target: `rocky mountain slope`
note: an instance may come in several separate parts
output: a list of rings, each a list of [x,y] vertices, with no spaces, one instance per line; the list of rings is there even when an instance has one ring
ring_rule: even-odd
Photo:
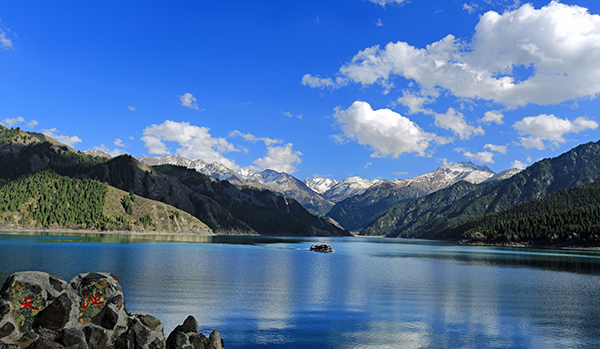
[[[407,237],[432,238],[436,233],[472,218],[501,211],[530,200],[542,198],[556,191],[580,186],[600,180],[600,143],[591,142],[579,146],[555,158],[541,160],[519,173],[507,179],[482,183],[477,185],[464,182],[458,183],[429,195],[403,203],[389,210],[361,232],[368,235],[384,235],[394,237]]]
[[[427,195],[461,181],[472,183],[481,183],[495,176],[494,172],[487,167],[477,166],[469,162],[463,162],[441,167],[431,172],[411,178],[391,181],[383,180],[378,182],[359,195],[345,199],[334,206],[327,215],[336,221],[343,227],[352,231],[357,231],[362,229],[389,209],[404,202]]]
[[[311,189],[304,183],[291,175],[271,170],[265,170],[261,172],[254,172],[238,173],[217,162],[209,164],[200,159],[192,160],[180,156],[172,155],[173,156],[144,157],[137,159],[143,163],[152,166],[156,166],[166,164],[182,166],[194,170],[218,180],[225,180],[236,186],[252,187],[260,189],[267,189],[295,199],[299,202],[311,213],[317,215],[324,215],[333,207],[334,203]]]

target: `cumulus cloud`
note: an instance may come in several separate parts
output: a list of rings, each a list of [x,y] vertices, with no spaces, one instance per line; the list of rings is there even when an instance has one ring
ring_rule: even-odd
[[[120,147],[127,147],[123,142],[121,139],[117,138],[116,140],[115,138],[114,144],[115,146]]]
[[[485,144],[484,147],[484,149],[489,149],[489,150],[503,154],[506,154],[507,150],[507,147],[502,145]]]
[[[47,136],[53,138],[59,142],[65,144],[69,146],[74,147],[75,144],[82,142],[82,139],[75,135],[76,136],[71,136],[61,135],[57,134],[58,130],[55,128],[51,128],[53,129],[48,129],[42,130],[42,133]]]
[[[19,116],[15,118],[7,118],[2,120],[2,124],[8,127],[11,127],[16,124],[24,122],[25,120],[23,117]]]
[[[209,132],[210,128],[194,126],[187,122],[178,122],[167,120],[159,125],[154,124],[145,128],[141,139],[145,144],[150,154],[165,155],[173,154],[165,142],[171,142],[176,143],[178,147],[174,153],[190,159],[195,159],[199,158],[210,163],[216,161],[232,169],[236,170],[240,167],[232,160],[226,158],[223,154],[240,151],[234,145],[230,143],[224,138],[215,138]]]
[[[284,146],[275,146],[267,148],[267,155],[252,162],[264,169],[271,169],[279,172],[283,172],[291,174],[297,171],[296,164],[300,164],[302,153],[298,151],[293,150],[293,144],[289,143]]]
[[[94,147],[95,150],[99,150],[112,156],[113,157],[119,156],[120,155],[125,153],[122,150],[116,149],[111,150],[103,144],[102,144],[99,146]]]
[[[398,98],[397,102],[405,106],[409,109],[409,114],[414,114],[423,111],[423,105],[428,104],[434,102],[434,96],[437,97],[437,91],[433,91],[429,93],[420,92],[418,93],[414,93],[407,90],[403,90],[403,96]]]
[[[587,130],[594,130],[598,127],[598,123],[583,117],[579,117],[572,121],[567,119],[562,119],[553,115],[541,114],[542,115],[526,117],[521,120],[514,123],[512,127],[522,135],[527,137],[520,137],[521,145],[527,148],[535,148],[541,150],[546,148],[546,142],[550,142],[554,147],[566,142],[564,135],[568,133],[578,133]]]
[[[29,128],[33,128],[38,125],[38,123],[36,120],[32,120],[25,125]]]
[[[444,90],[458,98],[487,100],[513,107],[535,104],[548,105],[579,98],[593,98],[600,93],[600,39],[600,16],[591,14],[583,7],[553,1],[538,10],[526,3],[515,10],[501,13],[490,11],[481,16],[470,41],[457,39],[452,34],[421,49],[404,42],[389,43],[383,49],[378,45],[361,50],[350,61],[341,67],[336,81],[350,81],[364,85],[381,84],[387,92],[397,77],[416,82],[423,91]],[[333,79],[316,77],[306,74],[306,85],[313,87],[338,87]]]
[[[128,110],[132,111],[136,111],[136,108],[132,106],[128,106],[130,105],[127,106]],[[180,98],[181,100],[181,97]]]
[[[422,156],[429,155],[425,152],[433,141],[438,142],[442,141],[434,134],[425,132],[415,123],[409,119],[389,109],[373,110],[368,102],[356,101],[346,110],[336,107],[334,117],[344,133],[339,139],[356,140],[358,144],[370,146],[374,151],[370,156],[375,157],[384,157],[391,156],[395,158],[404,153],[416,153]]]
[[[192,109],[199,110],[198,103],[197,105],[197,100],[192,94],[188,92],[180,96],[178,96],[180,100],[182,106],[184,106]]]
[[[347,83],[346,79],[338,77],[334,80],[331,78],[322,78],[319,76],[313,76],[310,74],[305,74],[302,78],[301,82],[304,86],[308,86],[312,88],[320,88],[324,89],[325,88],[336,89],[346,85]]]
[[[476,153],[466,152],[462,154],[465,155],[465,156],[478,163],[494,163],[493,156],[494,154],[490,152],[484,151],[485,152],[480,152]]]
[[[488,124],[495,123],[499,125],[504,124],[503,117],[504,119],[504,115],[501,113],[496,111],[487,111],[482,118],[478,120],[479,123],[483,123]]]
[[[527,167],[527,164],[518,160],[516,160],[511,163],[511,168],[524,169]]]
[[[283,142],[283,140],[279,139],[273,139],[266,137],[256,137],[255,135],[248,133],[243,133],[239,131],[235,130],[231,132],[230,131],[229,137],[232,138],[237,137],[241,137],[245,140],[250,142],[255,143],[258,141],[263,141],[266,146],[270,146],[274,144],[284,143]]]
[[[463,148],[455,148],[454,150],[458,152],[463,154],[464,156],[477,163],[494,163],[493,156],[495,155],[492,153],[487,151],[474,153],[470,152]]]
[[[476,135],[484,135],[484,130],[479,126],[475,127],[468,124],[463,114],[454,110],[453,108],[449,108],[447,112],[443,114],[439,114],[432,111],[425,111],[435,116],[435,125],[442,128],[449,130],[458,135],[461,140],[469,139]]]

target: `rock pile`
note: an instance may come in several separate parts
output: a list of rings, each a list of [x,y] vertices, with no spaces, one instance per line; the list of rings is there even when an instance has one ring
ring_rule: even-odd
[[[108,348],[135,348],[162,349],[167,347],[161,322],[153,316],[140,313],[128,313],[125,306],[122,289],[118,282],[118,276],[108,273],[92,272],[78,275],[68,282],[63,279],[44,272],[27,271],[15,273],[8,278],[0,291],[0,348],[72,348],[85,349]],[[176,340],[167,348],[223,348],[223,341],[216,330],[207,338],[198,331],[198,323],[191,315],[182,325],[177,327],[169,337],[178,338],[182,335],[185,339]]]

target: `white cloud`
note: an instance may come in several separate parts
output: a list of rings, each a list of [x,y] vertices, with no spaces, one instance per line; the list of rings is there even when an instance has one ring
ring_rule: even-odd
[[[479,163],[494,163],[493,157],[494,155],[493,153],[485,151],[483,152],[473,153],[469,151],[467,151],[463,148],[456,148],[455,151],[463,153],[463,155],[471,160],[476,162]]]
[[[300,157],[303,153],[293,150],[293,144],[289,143],[284,146],[267,147],[267,155],[252,162],[264,169],[271,169],[279,172],[283,172],[291,174],[297,171],[296,164],[300,164],[302,161]]]
[[[115,157],[125,153],[124,152],[118,149],[115,149],[111,150],[108,148],[103,144],[102,144],[99,146],[94,147],[95,150],[99,150],[108,154],[114,157]]]
[[[127,147],[123,142],[121,139],[117,138],[116,140],[115,138],[114,144],[115,146],[120,147]]]
[[[403,153],[417,153],[422,156],[427,156],[426,151],[432,141],[438,141],[438,137],[434,134],[425,132],[415,123],[409,119],[389,109],[373,110],[367,102],[357,101],[344,111],[340,107],[336,107],[334,116],[345,135],[341,138],[355,140],[362,145],[368,145],[374,149],[371,157],[381,157],[392,156],[396,158]]]
[[[132,106],[128,106],[130,105],[127,106],[128,110],[132,111],[136,111],[136,108]],[[181,97],[180,98],[181,100]]]
[[[426,113],[434,115],[435,121],[435,125],[442,128],[449,130],[458,135],[461,140],[469,139],[475,135],[484,135],[484,130],[479,126],[475,127],[468,124],[463,114],[454,110],[453,108],[449,108],[445,114],[439,114],[432,111],[426,111]]]
[[[470,5],[466,3],[464,3],[462,9],[467,11],[469,14],[473,14],[479,6],[477,4],[473,4],[473,3]]]
[[[518,160],[516,160],[511,163],[511,168],[524,169],[527,167],[527,164]]]
[[[526,148],[535,148],[541,150],[545,149],[546,145],[545,141],[550,142],[553,146],[557,146],[561,143],[566,143],[564,135],[568,133],[578,133],[590,129],[594,130],[599,126],[597,122],[583,117],[579,117],[573,121],[566,119],[561,119],[553,115],[541,114],[542,115],[526,117],[519,121],[515,122],[512,127],[524,136],[530,135],[527,137],[520,137],[522,146]]]
[[[13,48],[13,44],[11,40],[6,37],[6,33],[4,31],[0,29],[0,48],[5,49],[9,49]]]
[[[291,118],[296,118],[301,119],[304,117],[301,115],[294,116],[296,115],[294,115],[290,112],[289,111],[285,112],[282,111],[282,114]]]
[[[224,165],[229,168],[236,170],[240,167],[232,160],[227,158],[222,154],[239,151],[234,145],[230,143],[224,138],[213,138],[209,132],[209,128],[191,125],[187,122],[178,122],[167,120],[159,125],[154,124],[145,128],[141,139],[145,144],[150,154],[167,155],[172,153],[165,142],[174,142],[179,146],[174,153],[190,159],[195,159],[199,158],[210,163],[216,161]]]
[[[230,133],[228,137],[233,138],[238,136],[243,138],[245,140],[250,142],[255,143],[258,141],[263,141],[266,146],[270,146],[274,144],[284,143],[283,142],[283,140],[279,139],[273,139],[266,137],[257,137],[254,135],[249,133],[245,133],[245,134],[239,131],[235,130],[231,132]]]
[[[389,43],[382,49],[378,45],[361,50],[351,61],[340,68],[337,80],[368,85],[378,83],[385,87],[384,92],[394,85],[394,79],[399,77],[416,82],[425,92],[437,89],[446,90],[456,97],[466,99],[480,99],[497,102],[511,107],[524,106],[531,103],[543,105],[552,104],[579,98],[592,98],[600,94],[600,38],[600,16],[590,14],[586,8],[552,1],[548,5],[536,10],[531,4],[525,4],[513,11],[507,11],[501,14],[490,10],[481,16],[470,42],[461,40],[450,35],[421,49],[404,42]],[[320,78],[312,84],[304,83],[313,87],[330,87],[337,86],[332,78]],[[304,78],[315,78],[307,74]]]
[[[82,142],[82,140],[77,136],[71,136],[59,135],[57,134],[58,130],[55,128],[51,128],[53,129],[48,129],[42,130],[42,133],[47,136],[53,138],[59,142],[65,144],[69,146],[74,147],[75,144]]]
[[[178,96],[180,100],[182,106],[184,106],[192,109],[199,110],[198,103],[197,105],[197,100],[192,94],[188,92],[180,96]]]
[[[489,111],[485,112],[484,117],[478,120],[479,123],[483,123],[488,124],[495,123],[499,125],[504,124],[503,120],[504,116],[502,113],[495,111]]]
[[[2,120],[2,124],[8,127],[11,127],[16,124],[24,122],[25,120],[23,117],[19,116],[15,118],[7,118]]]
[[[420,92],[414,93],[407,90],[403,90],[403,96],[398,98],[397,102],[409,108],[409,113],[414,114],[423,111],[423,105],[428,104],[434,102],[434,96],[437,97],[437,91],[433,91],[430,93],[426,93]]]
[[[368,0],[376,4],[380,5],[384,7],[388,4],[395,4],[402,5],[409,2],[409,0]]]
[[[375,22],[376,26],[381,27],[383,26],[383,23],[381,19],[379,17],[378,20]]]
[[[312,88],[323,88],[321,89],[327,88],[336,89],[346,85],[347,83],[346,79],[339,77],[334,81],[332,78],[322,78],[319,76],[313,76],[309,74],[305,74],[302,78],[301,82],[304,86],[308,86]]]
[[[33,120],[28,123],[25,125],[29,128],[33,128],[39,124],[36,120]]]
[[[500,145],[486,144],[485,146],[484,144],[484,149],[488,149],[492,151],[497,152],[502,154],[506,154],[507,150],[507,147],[502,145]]]

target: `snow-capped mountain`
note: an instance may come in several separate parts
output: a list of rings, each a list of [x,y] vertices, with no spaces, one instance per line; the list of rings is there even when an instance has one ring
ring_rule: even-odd
[[[113,156],[103,151],[95,149],[89,149],[91,150],[86,150],[82,152],[85,154],[95,156],[103,157],[108,158],[112,158]]]
[[[501,180],[509,178],[518,173],[522,172],[525,169],[512,168],[500,172],[496,174],[485,181]]]
[[[304,182],[309,188],[318,193],[323,194],[332,188],[335,184],[339,183],[339,181],[332,179],[320,177],[314,178],[307,177]]]
[[[497,175],[487,167],[475,165],[469,162],[463,162],[441,167],[431,172],[407,179],[398,179],[391,182],[386,180],[381,181],[377,180],[370,181],[360,177],[349,177],[341,181],[323,178],[307,178],[304,182],[299,180],[290,174],[278,172],[270,169],[259,172],[246,169],[236,172],[217,162],[208,163],[200,159],[192,160],[180,156],[172,155],[170,156],[146,157],[138,158],[139,161],[150,166],[168,164],[187,167],[219,180],[226,180],[237,186],[246,185],[263,189],[268,189],[294,198],[313,214],[325,215],[335,206],[342,204],[347,205],[344,200],[350,198],[358,198],[352,204],[357,210],[362,206],[360,197],[379,207],[376,211],[383,210],[379,206],[387,206],[401,200],[423,196],[463,180],[476,184],[488,180],[507,178],[519,171],[514,169],[505,171]],[[341,218],[330,212],[331,217],[337,220]],[[351,214],[355,209],[349,209],[346,213]]]
[[[401,187],[418,184],[429,190],[434,191],[444,188],[457,182],[463,180],[476,184],[483,182],[493,177],[496,174],[486,166],[477,166],[470,162],[461,162],[438,168],[431,172],[407,179],[398,179],[391,182]]]
[[[323,178],[306,178],[304,182],[310,188],[316,192],[321,194],[325,198],[336,203],[341,201],[348,197],[349,197],[361,194],[379,180],[370,181],[357,176],[347,178],[342,181],[338,181],[333,179]]]
[[[328,199],[336,203],[341,201],[349,197],[362,194],[369,188],[373,185],[379,181],[377,180],[370,181],[358,176],[349,177],[337,183],[324,193],[323,196]]]
[[[431,172],[407,179],[399,179],[392,181],[382,180],[371,186],[361,194],[351,197],[336,204],[327,215],[335,220],[348,230],[360,230],[384,212],[393,207],[405,201],[423,196],[447,187],[462,180],[477,184],[493,177],[495,173],[485,166],[478,166],[468,162],[461,162],[438,168]]]
[[[163,165],[167,164],[186,167],[192,169],[216,179],[221,180],[226,180],[235,185],[243,184],[243,179],[232,170],[221,164],[222,163],[214,162],[209,164],[201,159],[191,160],[181,156],[175,155],[171,155],[169,156],[145,157],[136,158],[137,160],[147,165],[152,166]]]

